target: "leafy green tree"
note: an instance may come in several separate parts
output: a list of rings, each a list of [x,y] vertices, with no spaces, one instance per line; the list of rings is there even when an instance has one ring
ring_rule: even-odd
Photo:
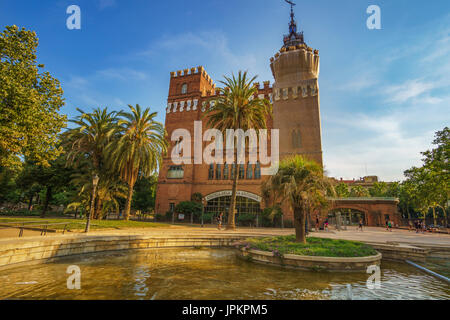
[[[218,88],[218,94],[210,100],[214,105],[204,113],[204,117],[208,118],[208,122],[209,127],[217,129],[224,133],[229,129],[237,130],[241,129],[245,131],[252,129],[258,130],[267,128],[266,119],[272,112],[270,101],[256,97],[259,89],[252,84],[257,77],[249,78],[246,72],[239,71],[238,76],[232,75],[232,77],[224,77],[225,81],[220,81],[224,86],[224,88]],[[235,230],[235,212],[236,196],[239,174],[235,173],[233,176],[231,201],[229,211],[227,229]]]
[[[335,188],[336,193],[338,197],[344,198],[348,198],[350,195],[350,193],[348,185],[344,183],[339,183]]]
[[[162,157],[167,151],[168,144],[165,137],[166,133],[163,125],[155,120],[157,112],[151,112],[149,108],[142,111],[140,106],[137,103],[136,107],[129,105],[131,113],[120,113],[123,118],[118,121],[118,126],[116,132],[117,137],[108,147],[107,152],[113,168],[117,169],[121,177],[128,185],[128,192],[124,216],[127,221],[130,214],[134,185],[139,177],[148,177],[154,173],[159,167],[162,162]]]
[[[18,185],[24,188],[28,185],[32,188],[38,186],[36,190],[45,189],[45,196],[41,214],[41,217],[45,217],[49,207],[49,205],[55,193],[62,191],[70,185],[71,176],[74,172],[73,168],[67,167],[65,157],[62,153],[57,159],[49,161],[49,166],[42,165],[29,161],[24,164],[24,168],[17,180]]]
[[[333,188],[330,179],[324,176],[322,167],[315,162],[307,160],[298,155],[281,161],[279,167],[277,174],[271,176],[263,183],[262,188],[271,190],[275,194],[274,198],[282,202],[287,201],[290,205],[294,212],[294,224],[296,235],[296,241],[302,243],[306,243],[306,232],[305,227],[307,214],[312,211],[321,207],[325,207],[328,203],[327,195],[329,195]]]
[[[0,36],[0,165],[9,167],[19,164],[24,157],[45,166],[49,166],[49,161],[56,159],[62,151],[62,147],[57,147],[58,134],[66,123],[66,117],[57,113],[64,104],[63,91],[58,80],[53,77],[47,72],[42,72],[43,65],[37,63],[36,51],[38,44],[38,39],[35,32],[21,29],[16,26],[7,26]]]
[[[386,196],[388,189],[388,184],[385,182],[375,182],[372,187],[369,188],[369,193],[371,197],[386,197]]]
[[[191,224],[193,221],[194,217],[199,217],[201,214],[202,210],[202,206],[200,203],[192,201],[185,201],[177,204],[175,208],[175,212],[190,216]]]
[[[155,207],[155,203],[157,180],[157,175],[151,175],[150,177],[146,178],[143,177],[137,180],[136,185],[135,183],[132,205],[133,209],[138,210],[145,212],[151,211]]]

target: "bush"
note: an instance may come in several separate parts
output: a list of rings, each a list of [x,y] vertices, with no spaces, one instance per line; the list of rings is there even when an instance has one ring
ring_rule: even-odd
[[[183,214],[188,217],[190,218],[192,213],[196,219],[197,218],[201,216],[202,209],[202,205],[200,203],[192,201],[184,201],[176,205],[175,210],[178,213]]]
[[[279,253],[280,255],[291,254],[311,256],[342,257],[360,257],[377,255],[377,252],[369,245],[355,241],[318,238],[307,238],[307,243],[305,244],[295,242],[295,238],[294,234],[289,236],[283,236],[260,238],[251,238],[246,240],[242,245],[251,248],[255,248],[259,250]]]
[[[261,214],[261,226],[266,227],[270,227],[281,226],[281,221],[283,213],[280,207],[279,206],[275,206],[273,207],[269,207],[264,209]]]
[[[165,220],[167,221],[171,221],[172,219],[172,213],[173,215],[172,211],[167,211],[165,215]]]
[[[211,223],[211,219],[215,218],[214,217],[214,213],[204,213],[203,215],[203,219],[204,223]]]
[[[250,224],[255,222],[256,220],[256,215],[252,214],[239,214],[236,219],[237,222],[241,224]]]

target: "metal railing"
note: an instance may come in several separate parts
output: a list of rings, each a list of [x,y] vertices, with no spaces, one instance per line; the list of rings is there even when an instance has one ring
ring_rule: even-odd
[[[48,226],[64,225],[62,233],[64,235],[68,225],[73,224],[86,224],[83,222],[68,222],[54,223],[50,223],[47,221],[41,222],[43,221],[31,221],[19,222],[16,221],[12,222],[0,222],[0,229],[17,228],[19,229],[19,233],[18,237],[23,237],[24,229],[34,230],[34,227],[39,227],[43,226],[43,228],[35,228],[41,231],[41,236],[47,235],[48,230]]]

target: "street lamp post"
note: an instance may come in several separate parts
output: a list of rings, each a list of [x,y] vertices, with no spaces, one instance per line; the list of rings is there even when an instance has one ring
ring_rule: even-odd
[[[96,173],[93,177],[93,189],[92,193],[91,202],[90,212],[88,216],[87,217],[87,221],[85,231],[85,233],[88,233],[90,228],[90,221],[93,215],[94,211],[94,205],[96,189],[98,184],[99,178],[97,174]]]
[[[202,205],[201,220],[201,226],[203,229],[204,225],[204,218],[203,220],[204,212],[204,207],[205,207],[204,203],[204,199],[202,199]]]

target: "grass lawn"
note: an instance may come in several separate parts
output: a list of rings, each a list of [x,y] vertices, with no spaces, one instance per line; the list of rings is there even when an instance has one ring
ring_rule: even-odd
[[[265,251],[274,252],[282,254],[290,254],[312,256],[339,257],[360,257],[376,255],[378,253],[370,246],[360,242],[354,241],[330,239],[307,237],[307,244],[296,243],[294,234],[290,236],[284,236],[260,238],[252,238],[246,239],[244,246],[254,249]]]
[[[144,228],[167,227],[167,224],[149,222],[135,221],[113,220],[91,220],[91,230],[99,229],[114,228],[118,229],[135,228]],[[86,223],[86,219],[80,219],[46,218],[26,217],[22,217],[18,218],[14,217],[15,218],[0,218],[0,223],[11,222],[15,222],[36,221],[36,224],[47,222],[50,223],[62,223],[67,222],[68,224],[66,229],[73,230],[84,230]],[[59,224],[51,226],[53,225],[48,226],[49,229],[63,230],[65,224]],[[32,226],[33,224],[29,223],[24,226]]]

